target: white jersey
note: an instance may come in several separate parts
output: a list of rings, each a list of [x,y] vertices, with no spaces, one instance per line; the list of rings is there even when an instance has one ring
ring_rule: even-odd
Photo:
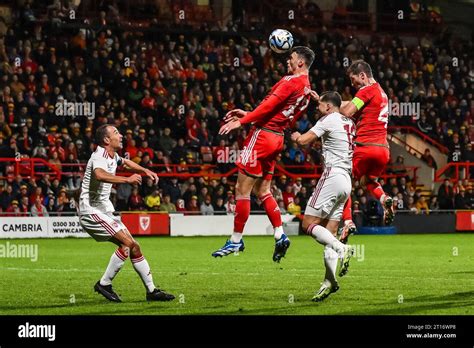
[[[98,181],[94,173],[95,168],[101,168],[110,174],[115,175],[117,167],[123,163],[123,159],[117,154],[112,158],[103,147],[98,146],[96,150],[91,156],[87,164],[82,184],[79,202],[79,214],[88,214],[107,213],[116,211],[110,199],[110,195],[113,184]]]
[[[352,171],[353,139],[355,135],[355,125],[351,119],[337,112],[335,112],[324,116],[319,119],[315,126],[310,129],[316,136],[322,140],[322,153],[324,166],[327,168],[340,168],[350,172]]]

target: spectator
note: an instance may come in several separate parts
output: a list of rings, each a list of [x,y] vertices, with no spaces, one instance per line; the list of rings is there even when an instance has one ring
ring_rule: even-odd
[[[428,215],[429,213],[429,209],[428,204],[425,199],[425,197],[421,196],[417,201],[415,205],[418,213],[420,214],[424,214]]]
[[[51,165],[52,164],[58,171],[62,171],[62,168],[61,161],[58,156],[58,152],[56,152],[58,151],[52,152],[51,157],[48,161]]]
[[[292,202],[288,205],[287,212],[293,215],[301,215],[301,206],[298,204],[300,203],[298,197],[295,197],[293,202]]]
[[[144,208],[144,202],[142,197],[139,193],[138,188],[137,186],[133,186],[132,192],[129,198],[128,204],[129,206],[131,211],[138,210],[143,210]]]
[[[186,212],[186,209],[184,200],[180,198],[180,199],[177,200],[176,205],[176,211],[179,212],[184,212],[182,213]]]
[[[282,215],[287,213],[287,211],[285,207],[285,204],[283,200],[278,200],[278,206],[280,210],[280,212]]]
[[[34,193],[30,195],[29,200],[29,202],[30,206],[36,203],[36,199],[39,197],[42,203],[44,200],[44,196],[42,190],[42,189],[39,185],[37,188],[36,186]]]
[[[158,210],[169,213],[173,213],[177,212],[176,206],[171,201],[171,196],[168,194],[166,194],[163,199],[163,203],[160,205],[160,209]]]
[[[294,195],[298,195],[298,194],[301,190],[303,186],[302,183],[302,178],[300,177],[298,177],[293,185],[293,191]]]
[[[198,205],[198,197],[194,195],[195,196],[192,196],[187,206],[187,212],[190,214],[198,214],[200,211],[200,209]]]
[[[216,199],[216,203],[212,206],[214,206],[214,210],[217,216],[218,215],[222,215],[226,213],[226,208],[224,204],[224,201],[222,197],[220,197]]]
[[[435,160],[431,154],[429,149],[427,148],[421,158],[428,166],[437,170],[438,168]]]
[[[468,209],[474,209],[474,195],[472,183],[467,186],[467,191],[466,195],[468,203],[470,208]]]
[[[294,202],[295,194],[293,193],[293,189],[291,185],[287,185],[285,189],[285,192],[283,192],[283,200],[285,204],[285,207],[288,208],[289,204]]]
[[[152,193],[146,196],[145,200],[145,204],[149,211],[150,210],[158,211],[161,203],[160,194],[159,196],[159,191],[156,187],[152,192]]]
[[[12,200],[9,206],[7,207],[6,212],[7,213],[6,216],[9,217],[22,216],[23,214],[20,209],[19,206],[19,204],[17,200]]]
[[[408,200],[407,209],[408,209],[410,213],[418,214],[418,210],[415,203],[414,199],[415,198],[410,196],[409,198],[408,196]]]
[[[445,179],[443,184],[439,188],[437,198],[438,196],[439,205],[440,209],[445,210],[449,210],[454,209],[454,196],[453,189],[450,183],[449,179]]]
[[[408,207],[407,206],[405,199],[402,194],[402,193],[398,192],[396,198],[396,209],[399,210],[404,210]]]
[[[55,200],[54,196],[53,196],[49,198],[47,203],[46,206],[47,209],[49,213],[54,212],[58,211],[57,210],[56,204],[56,200]]]
[[[227,214],[230,215],[236,214],[235,213],[236,204],[234,195],[230,195],[229,199],[228,200],[225,205]]]
[[[453,163],[462,162],[463,160],[462,156],[463,152],[462,149],[462,145],[459,140],[459,136],[456,132],[453,136],[451,141],[448,146],[449,152],[448,158],[448,162],[455,162]]]
[[[164,193],[170,196],[171,202],[176,202],[181,195],[181,191],[178,183],[178,179],[176,177],[172,177],[170,182],[167,182],[164,186]]]
[[[208,194],[205,198],[205,199],[201,205],[200,210],[202,215],[214,215],[214,209],[212,204],[211,203],[211,198]]]
[[[31,215],[34,217],[49,216],[49,214],[47,208],[42,204],[42,200],[40,196],[36,196],[35,202],[31,208]]]
[[[463,186],[460,190],[460,191],[455,197],[455,209],[466,210],[471,208],[470,206],[470,202],[468,199],[469,197],[465,195],[467,194]]]
[[[26,197],[22,197],[19,207],[20,211],[23,214],[20,216],[29,216],[30,208],[29,199]]]
[[[171,132],[170,128],[166,127],[163,132],[163,134],[159,139],[159,144],[160,148],[164,153],[167,157],[168,156],[170,155],[172,151],[174,146],[176,145],[176,141],[171,137]]]

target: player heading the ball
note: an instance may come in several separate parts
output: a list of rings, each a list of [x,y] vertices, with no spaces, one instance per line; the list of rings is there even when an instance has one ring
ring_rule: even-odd
[[[274,229],[275,245],[273,256],[274,262],[279,262],[285,255],[290,245],[290,240],[283,232],[281,216],[278,205],[271,192],[271,183],[277,157],[283,149],[285,128],[292,127],[308,106],[311,92],[308,71],[315,57],[314,53],[310,48],[303,46],[297,46],[292,48],[291,52],[287,60],[287,68],[288,74],[275,84],[268,94],[255,110],[248,112],[238,109],[231,110],[226,114],[225,119],[226,124],[220,128],[219,135],[227,134],[245,124],[253,124],[252,128],[244,143],[244,147],[236,164],[239,170],[236,188],[236,208],[234,220],[234,230],[230,238],[223,247],[211,254],[215,257],[226,256],[236,251],[243,251],[245,247],[242,238],[243,231],[250,214],[250,196],[253,190],[262,202],[265,211],[271,222]]]

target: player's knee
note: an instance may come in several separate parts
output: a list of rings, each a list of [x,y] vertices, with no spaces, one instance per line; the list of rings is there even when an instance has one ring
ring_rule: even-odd
[[[267,195],[270,194],[271,194],[270,188],[262,185],[263,186],[259,187],[257,192],[256,193],[258,197],[262,197]]]
[[[130,248],[131,255],[134,255],[141,254],[141,251],[140,246],[138,242],[134,241],[131,250]]]
[[[244,191],[243,185],[241,183],[237,182],[235,188],[236,197],[237,196],[242,196],[244,195],[243,191]]]

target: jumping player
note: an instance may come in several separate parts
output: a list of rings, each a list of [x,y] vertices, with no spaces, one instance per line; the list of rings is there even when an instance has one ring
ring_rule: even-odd
[[[356,130],[355,149],[353,157],[353,179],[365,184],[369,192],[380,201],[384,209],[384,220],[387,225],[392,223],[394,217],[393,198],[384,192],[381,186],[377,181],[378,177],[383,173],[390,157],[389,146],[387,141],[388,107],[388,97],[379,84],[374,79],[370,65],[362,60],[355,60],[348,69],[348,74],[352,84],[358,90],[352,101],[343,101],[340,111],[344,116],[353,117],[356,121]],[[355,225],[352,221],[352,201],[350,195],[343,210],[344,225],[340,241],[347,242],[348,236],[356,231]],[[313,92],[313,99],[317,94]]]
[[[293,48],[287,62],[288,75],[284,77],[274,85],[270,92],[256,109],[251,112],[236,109],[229,112],[225,117],[226,124],[221,127],[218,134],[227,134],[245,124],[253,123],[253,127],[244,143],[244,148],[237,162],[239,172],[236,187],[236,208],[234,220],[234,231],[223,247],[211,254],[215,257],[220,257],[228,255],[236,251],[241,251],[245,249],[242,234],[250,213],[250,197],[252,190],[258,195],[274,229],[275,245],[273,256],[274,262],[279,262],[285,255],[290,245],[290,239],[283,233],[280,209],[270,190],[276,159],[283,149],[284,137],[283,130],[293,125],[307,107],[309,102],[310,85],[308,71],[315,57],[314,53],[309,47],[298,46]]]
[[[324,165],[324,171],[312,195],[307,204],[302,225],[303,230],[321,244],[325,246],[324,253],[324,261],[326,269],[325,277],[319,290],[311,300],[320,302],[332,293],[337,291],[339,287],[336,277],[336,268],[340,259],[338,275],[342,277],[347,273],[350,259],[354,251],[353,247],[344,244],[336,238],[339,223],[341,218],[344,205],[351,193],[351,178],[353,147],[353,138],[355,134],[355,126],[351,119],[338,113],[342,102],[341,97],[337,92],[326,92],[320,96],[318,109],[323,116],[319,119],[315,126],[303,135],[297,132],[292,134],[291,139],[300,145],[307,145],[319,138],[322,140],[322,154]]]
[[[109,198],[113,184],[127,183],[132,185],[141,184],[142,178],[138,173],[128,177],[115,176],[117,166],[124,165],[132,171],[143,174],[151,178],[157,184],[159,179],[156,173],[144,168],[130,160],[121,157],[115,152],[122,148],[122,136],[114,126],[105,124],[100,126],[96,132],[97,149],[88,161],[83,180],[79,202],[79,220],[82,228],[98,242],[109,241],[117,245],[118,249],[112,254],[107,268],[101,279],[94,285],[94,290],[112,302],[122,302],[120,297],[112,288],[112,281],[121,269],[129,255],[133,266],[145,285],[146,291],[146,301],[170,301],[176,297],[155,287],[148,262],[142,254],[139,244],[132,236],[119,217],[112,214],[115,210]]]

